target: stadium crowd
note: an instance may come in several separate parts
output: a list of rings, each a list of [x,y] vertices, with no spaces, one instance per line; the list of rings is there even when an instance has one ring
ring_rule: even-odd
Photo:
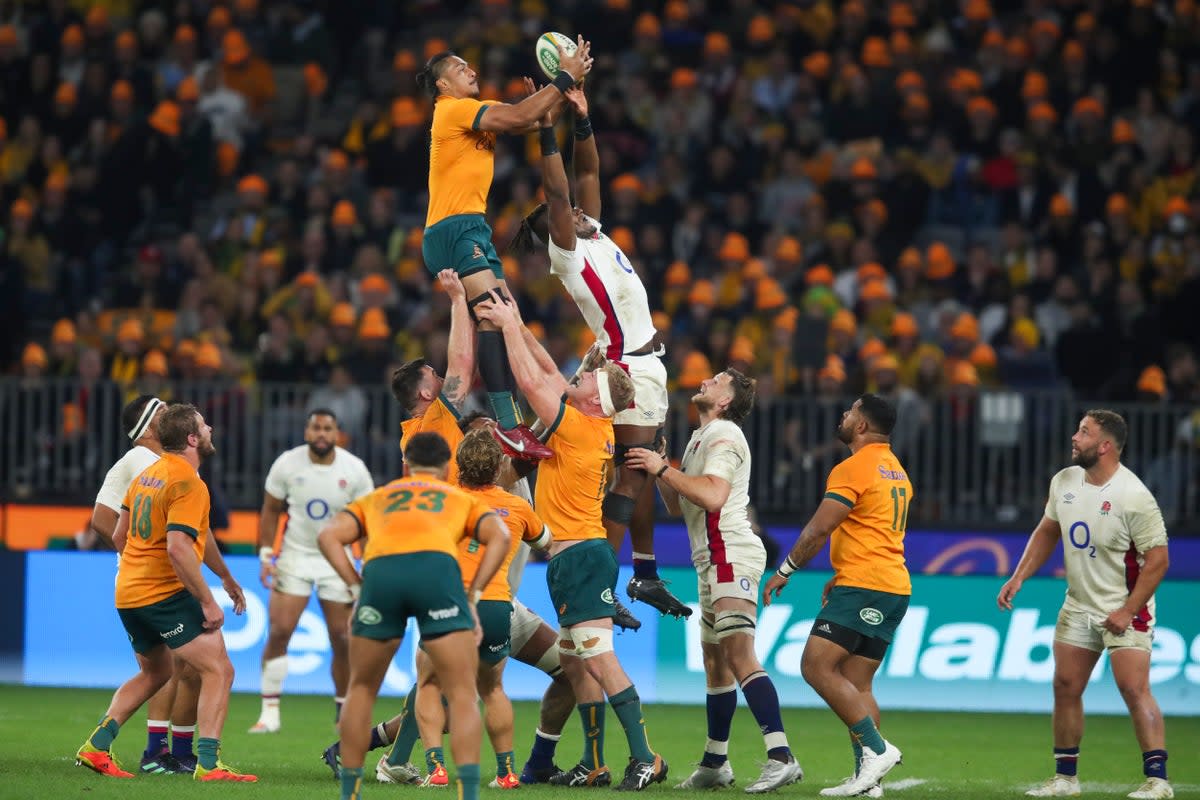
[[[4,5],[0,36],[0,178],[6,212],[0,291],[0,364],[8,374],[114,380],[131,393],[179,380],[381,386],[393,365],[420,354],[444,363],[448,306],[421,261],[430,105],[419,94],[413,75],[430,55],[451,47],[479,69],[483,98],[520,99],[536,36],[549,28],[590,37],[598,61],[587,86],[605,176],[604,229],[630,255],[650,291],[674,389],[687,389],[728,364],[760,377],[759,395],[845,395],[867,388],[930,399],[992,385],[1025,390],[1068,388],[1089,399],[1188,402],[1199,401],[1200,216],[1195,137],[1200,128],[1200,10],[1194,1],[1060,2],[671,1],[651,7],[628,0],[431,2],[273,0],[48,0]],[[541,257],[505,258],[505,274],[527,318],[567,372],[590,344],[587,328]],[[539,196],[535,138],[501,137],[489,217],[501,252]]]

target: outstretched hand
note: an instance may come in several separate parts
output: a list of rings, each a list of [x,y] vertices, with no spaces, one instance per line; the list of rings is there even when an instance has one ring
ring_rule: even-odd
[[[577,48],[573,54],[567,54],[559,44],[555,43],[559,58],[560,70],[567,72],[577,83],[592,70],[593,60],[590,54],[590,42],[584,40],[582,36],[577,36]]]
[[[476,317],[490,321],[498,327],[502,329],[509,325],[520,324],[520,318],[515,309],[515,305],[502,300],[494,289],[489,291],[489,300],[482,301],[475,306]]]
[[[452,269],[445,269],[439,272],[437,276],[439,283],[448,296],[452,303],[466,301],[465,289],[457,272]]]
[[[589,111],[587,98],[585,92],[579,87],[574,87],[566,91],[564,95],[565,100],[579,118],[583,118],[588,116]]]

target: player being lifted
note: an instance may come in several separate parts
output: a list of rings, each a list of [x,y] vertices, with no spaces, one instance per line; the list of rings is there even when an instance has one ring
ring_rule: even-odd
[[[196,780],[252,782],[258,778],[232,770],[219,760],[219,740],[227,712],[233,671],[220,629],[225,615],[211,593],[201,571],[201,561],[213,565],[208,545],[210,503],[208,489],[198,473],[201,460],[215,453],[210,428],[193,405],[179,404],[166,408],[158,423],[163,456],[138,475],[126,493],[113,542],[122,556],[115,596],[117,610],[137,658],[139,673],[119,687],[99,725],[77,752],[76,763],[108,776],[126,778],[133,775],[121,769],[109,750],[122,724],[171,678],[175,657],[190,665],[200,676]],[[226,586],[238,614],[245,610],[244,598]]]
[[[272,733],[280,731],[280,697],[288,666],[287,647],[315,587],[321,607],[332,652],[331,665],[337,710],[340,714],[348,677],[348,630],[353,598],[347,585],[337,575],[318,549],[316,538],[322,526],[349,502],[375,488],[367,466],[356,456],[336,445],[339,429],[335,414],[330,409],[313,409],[308,416],[304,434],[306,444],[287,450],[275,460],[267,474],[259,526],[260,581],[271,593],[268,606],[269,632],[262,656],[261,715],[249,733]],[[280,514],[286,510],[288,517],[280,552],[276,558],[274,548]]]
[[[515,378],[541,423],[547,427],[554,455],[540,463],[535,493],[535,509],[554,533],[555,541],[547,573],[549,592],[559,618],[561,663],[573,687],[585,733],[585,749],[580,764],[550,779],[550,783],[571,786],[607,785],[612,776],[603,759],[604,697],[608,698],[624,728],[631,757],[619,788],[637,791],[666,778],[668,764],[648,746],[640,696],[613,651],[613,594],[618,570],[614,552],[608,544],[600,513],[603,494],[609,484],[613,449],[612,417],[633,402],[634,389],[629,374],[613,363],[583,374],[569,385],[550,356],[526,330],[514,304],[502,302],[495,294],[492,301],[478,305],[479,316],[490,320],[503,332]]]
[[[465,285],[472,310],[493,291],[509,296],[501,263],[492,242],[492,232],[484,217],[494,172],[495,134],[528,132],[559,103],[562,94],[591,70],[590,45],[580,37],[576,51],[568,55],[559,48],[561,70],[554,83],[515,105],[479,100],[479,85],[475,71],[461,57],[448,50],[432,56],[417,77],[418,83],[434,102],[429,165],[429,203],[422,243],[423,262],[434,275],[447,268],[454,270]],[[479,367],[496,418],[509,447],[528,458],[546,458],[551,453],[521,421],[513,396],[513,381],[502,336],[492,323],[479,320]]]
[[[767,759],[759,777],[745,788],[747,793],[768,792],[802,779],[804,773],[790,749],[784,729],[777,690],[754,652],[759,582],[766,567],[766,551],[748,518],[751,451],[740,425],[754,407],[755,383],[737,370],[730,369],[704,381],[692,401],[698,412],[700,425],[687,444],[680,470],[673,469],[663,455],[641,447],[629,450],[626,466],[654,476],[670,512],[684,515],[697,575],[702,618],[700,627],[707,688],[708,739],[700,765],[678,788],[697,789],[732,785],[735,778],[727,756],[730,730],[737,703],[736,689],[739,684],[765,740]]]
[[[342,764],[340,772],[342,800],[357,800],[361,795],[364,755],[368,748],[371,713],[380,685],[401,642],[410,617],[417,619],[423,648],[431,659],[450,708],[452,753],[457,768],[459,799],[476,800],[479,788],[480,715],[476,705],[477,646],[482,636],[475,606],[508,553],[509,530],[483,501],[444,481],[451,453],[444,439],[435,433],[420,433],[405,442],[405,476],[347,505],[318,535],[320,549],[343,580],[359,594],[350,643],[350,686],[340,723]],[[476,576],[465,592],[456,557],[459,541],[472,536],[485,548]],[[345,550],[348,546],[365,537],[362,577],[356,572]]]
[[[546,201],[526,217],[512,246],[516,251],[535,252],[543,241],[549,252],[551,272],[559,278],[575,302],[608,361],[625,368],[634,382],[634,405],[614,416],[616,482],[603,500],[604,528],[614,550],[620,550],[627,527],[631,536],[634,574],[626,588],[629,598],[648,603],[661,612],[686,617],[693,612],[670,593],[657,573],[653,539],[654,506],[653,483],[643,471],[624,467],[625,453],[632,447],[654,448],[665,421],[668,406],[667,375],[661,360],[664,351],[655,341],[656,334],[644,285],[627,256],[601,229],[600,161],[583,90],[575,87],[564,94],[575,116],[573,159],[577,207],[570,204],[570,189],[551,116],[543,117],[540,132],[542,148],[541,168]],[[533,82],[526,78],[527,91],[534,91]]]

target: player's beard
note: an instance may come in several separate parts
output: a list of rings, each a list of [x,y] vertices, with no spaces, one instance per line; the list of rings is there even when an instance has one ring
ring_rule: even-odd
[[[210,457],[216,453],[216,448],[211,439],[203,441],[198,445],[197,451],[201,460],[204,460]]]
[[[835,434],[837,439],[844,444],[849,445],[853,439],[853,430],[843,421],[838,427]]]
[[[1087,450],[1078,450],[1077,454],[1073,456],[1072,460],[1074,464],[1080,466],[1086,470],[1092,468],[1098,461],[1099,456],[1098,451],[1098,446],[1094,446]]]
[[[333,442],[309,442],[308,445],[312,454],[318,458],[323,458],[329,454],[334,449],[335,445]]]
[[[704,395],[698,394],[691,398],[697,410],[701,413],[708,413],[714,406],[713,400]]]

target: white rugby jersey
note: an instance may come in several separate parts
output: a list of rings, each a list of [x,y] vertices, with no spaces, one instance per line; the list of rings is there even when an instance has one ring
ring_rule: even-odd
[[[130,485],[142,471],[159,460],[160,456],[148,448],[139,445],[129,449],[108,471],[95,500],[95,504],[103,506],[119,513]]]
[[[300,552],[307,555],[321,555],[317,542],[317,535],[327,522],[351,501],[373,490],[373,479],[361,459],[337,446],[333,462],[328,465],[313,463],[309,456],[309,446],[305,444],[284,452],[274,462],[265,480],[265,489],[268,494],[287,502],[288,519],[284,533],[283,548]]]
[[[590,238],[577,238],[575,251],[564,250],[550,240],[548,246],[552,273],[559,277],[579,308],[587,324],[609,360],[619,361],[624,354],[636,351],[652,341],[656,331],[652,319],[645,287],[626,256],[614,242],[601,232]]]
[[[752,529],[747,512],[749,503],[748,492],[751,469],[751,454],[742,429],[732,421],[717,418],[696,430],[689,441],[681,465],[681,471],[690,476],[711,475],[730,482],[730,492],[725,504],[719,512],[708,512],[681,495],[679,500],[688,532],[694,565],[698,567],[717,566],[718,580],[732,580],[732,569],[727,570],[728,578],[722,578],[722,568],[735,563],[763,570],[765,566],[765,548]]]
[[[1160,509],[1153,495],[1133,472],[1122,464],[1106,485],[1098,486],[1086,482],[1084,468],[1073,465],[1058,472],[1051,481],[1045,515],[1061,526],[1067,581],[1067,590],[1064,608],[1093,614],[1101,620],[1123,605],[1136,581],[1144,561],[1142,554],[1150,548],[1167,545],[1168,539]],[[1155,603],[1153,597],[1135,615],[1132,625],[1135,630],[1144,631],[1154,624]]]

